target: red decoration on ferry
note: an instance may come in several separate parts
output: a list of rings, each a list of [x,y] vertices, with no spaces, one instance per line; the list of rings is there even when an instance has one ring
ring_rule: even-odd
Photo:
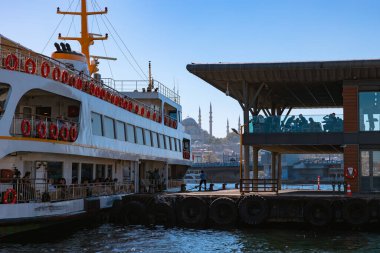
[[[61,70],[57,67],[55,67],[52,72],[52,76],[53,80],[58,81],[61,75]]]
[[[78,133],[76,125],[72,125],[70,128],[69,134],[70,136],[70,141],[73,142],[77,139]]]
[[[150,110],[147,110],[146,117],[149,118],[150,118],[150,114],[151,116]]]
[[[77,78],[76,80],[76,84],[75,85],[77,89],[82,90],[83,86],[83,82],[81,78]]]
[[[58,139],[59,132],[58,127],[55,123],[50,123],[49,130],[49,138],[52,139],[56,139],[54,140]]]
[[[139,111],[139,107],[136,103],[135,108],[135,112],[137,115]]]
[[[130,111],[131,113],[133,106],[133,105],[132,101],[129,101],[128,104],[128,111]]]
[[[45,125],[44,121],[40,121],[37,125],[36,129],[37,133],[37,137],[42,139],[46,138],[47,133],[46,124]]]
[[[29,137],[31,134],[31,124],[29,120],[27,119],[23,119],[21,125],[21,131],[23,136],[25,137]]]
[[[69,136],[69,131],[66,125],[63,125],[60,130],[59,136],[61,140],[66,141],[68,140]]]
[[[45,78],[50,74],[50,66],[48,62],[44,61],[41,66],[40,72],[41,70],[41,76]]]
[[[122,108],[127,109],[128,105],[128,101],[126,99],[122,99]]]
[[[145,112],[145,108],[143,107],[141,107],[140,114],[142,116],[144,116]]]
[[[31,74],[35,74],[36,72],[36,64],[34,60],[30,58],[28,58],[25,62],[25,70],[24,68],[25,73]],[[30,68],[31,66],[31,70]]]
[[[157,117],[157,115],[155,111],[153,114],[153,121],[156,121]]]
[[[6,59],[5,62],[6,69],[11,70],[16,70],[18,66],[18,61],[19,61],[16,55],[14,54],[9,54]]]
[[[69,75],[67,71],[65,69],[62,73],[61,80],[62,83],[67,84],[67,83],[69,79]]]

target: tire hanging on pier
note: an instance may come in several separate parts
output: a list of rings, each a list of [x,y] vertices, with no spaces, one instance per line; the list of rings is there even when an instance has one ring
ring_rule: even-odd
[[[225,197],[221,197],[216,199],[211,203],[211,204],[209,208],[209,216],[211,220],[215,225],[225,227],[233,226],[236,223],[238,215],[237,207],[235,201],[229,198]]]
[[[153,224],[155,225],[174,226],[176,222],[176,218],[175,211],[171,204],[165,201],[160,201],[158,202],[152,202],[149,207],[149,216],[151,219]]]
[[[124,222],[127,224],[135,225],[146,224],[147,222],[146,205],[139,201],[131,201],[127,203],[126,204],[123,209],[122,214],[124,217]]]
[[[246,196],[242,198],[239,202],[238,208],[239,212],[239,215],[243,222],[250,225],[258,225],[264,222],[267,218],[269,214],[269,207],[267,201],[263,197],[255,195],[250,195],[252,196]]]
[[[207,217],[208,207],[206,203],[201,199],[200,198],[191,196],[192,197],[186,197],[178,203],[177,208],[176,206],[177,217],[180,223],[185,226],[192,227],[197,227],[202,226],[205,224]]]
[[[368,222],[369,218],[369,212],[367,204],[367,201],[363,199],[349,199],[344,203],[343,208],[343,219],[348,223],[352,225],[362,225]]]
[[[333,212],[331,204],[329,201],[320,199],[313,199],[315,200],[310,200],[305,206],[303,210],[304,210],[304,219],[308,222],[314,226],[320,227],[328,225],[332,220],[333,216]]]

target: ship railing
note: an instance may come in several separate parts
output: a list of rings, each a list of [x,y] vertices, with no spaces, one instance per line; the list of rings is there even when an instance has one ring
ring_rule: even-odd
[[[160,111],[154,109],[140,101],[139,101],[121,93],[110,85],[108,85],[102,80],[95,79],[83,73],[83,71],[78,71],[72,68],[69,64],[65,64],[59,61],[24,48],[14,47],[8,45],[0,44],[0,68],[14,71],[27,73],[31,75],[38,75],[61,83],[65,85],[69,85],[90,95],[95,96],[108,102],[144,117],[149,118],[160,123],[161,115]],[[64,71],[67,75],[67,78],[64,78]]]
[[[27,114],[15,114],[12,123],[10,131],[11,135],[16,136],[57,140],[67,141],[74,142],[78,136],[79,130],[79,121],[66,120],[61,117],[56,118],[52,117],[48,117],[43,115]]]
[[[104,182],[100,183],[78,184],[65,185],[63,184],[48,184],[45,179],[17,179],[5,178],[0,180],[0,191],[1,199],[0,203],[6,204],[7,203],[17,203],[40,202],[59,201],[81,199],[88,197],[101,196],[107,196],[119,194],[134,193],[134,184],[131,182]]]
[[[149,90],[149,80],[115,80],[111,78],[102,78],[102,82],[103,81],[105,85],[109,86],[120,92],[157,92],[170,99],[175,102],[175,103],[180,104],[180,97],[178,93],[171,89],[166,86],[160,82],[156,80],[152,80],[152,82],[153,86],[151,90]]]
[[[241,193],[258,192],[274,192],[278,193],[279,188],[278,185],[279,184],[278,179],[240,179],[240,186],[239,188]]]

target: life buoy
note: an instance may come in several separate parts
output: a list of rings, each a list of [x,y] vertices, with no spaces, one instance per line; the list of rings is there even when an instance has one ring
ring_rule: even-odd
[[[74,125],[73,124],[70,128],[69,135],[70,133],[70,141],[73,142],[77,139],[78,134],[77,127]]]
[[[242,198],[239,202],[238,209],[239,211],[239,215],[243,222],[247,224],[253,225],[257,225],[262,223],[265,221],[269,214],[269,209],[267,201],[263,197],[255,195],[249,195],[251,196],[246,196]]]
[[[172,121],[170,117],[168,120],[168,126],[171,127],[172,127]]]
[[[176,130],[177,126],[177,121],[175,119],[173,122],[173,128],[175,128]]]
[[[41,66],[40,72],[41,70],[41,76],[45,78],[49,75],[50,71],[50,64],[49,66],[48,62],[44,61]]]
[[[94,96],[95,94],[95,86],[91,81],[90,86],[90,94]]]
[[[128,111],[130,111],[131,113],[133,106],[133,105],[131,101],[129,101],[128,104]]]
[[[3,199],[3,203],[6,204],[15,204],[17,201],[17,194],[16,190],[12,188],[8,188],[5,193]],[[11,195],[12,194],[10,199],[9,197],[10,193]]]
[[[69,131],[66,125],[63,125],[60,130],[59,135],[60,139],[64,141],[67,141],[69,137]]]
[[[355,226],[362,225],[368,222],[369,220],[369,211],[367,203],[367,201],[363,199],[350,199],[346,201],[345,201],[343,205],[343,219],[350,224]]]
[[[177,210],[177,217],[180,223],[185,226],[192,227],[197,227],[202,226],[204,225],[207,218],[207,214],[208,208],[207,204],[201,198],[190,196],[192,197],[187,197],[180,201],[178,205],[176,206]]]
[[[110,97],[109,102],[113,104],[114,100],[114,95],[112,94],[110,94]]]
[[[81,78],[78,77],[76,80],[75,86],[78,90],[82,90],[83,86],[83,82]]]
[[[128,105],[128,101],[125,99],[123,99],[122,102],[122,107],[123,109],[127,109]]]
[[[353,179],[357,177],[358,175],[358,171],[356,167],[345,167],[344,170],[344,174],[345,178],[348,178]]]
[[[42,139],[46,138],[47,131],[46,128],[46,124],[42,121],[40,121],[37,125],[36,129],[38,138],[42,138]]]
[[[235,201],[229,198],[224,197],[220,197],[215,200],[210,204],[209,211],[209,215],[210,219],[215,225],[224,227],[231,226],[235,225],[237,220],[238,215],[237,208]]]
[[[18,59],[16,55],[14,54],[9,54],[6,58],[5,63],[6,69],[11,70],[16,70],[18,66]]]
[[[137,115],[139,111],[139,107],[136,103],[135,108],[135,112]]]
[[[102,97],[100,98],[104,100],[106,97],[106,90],[105,89],[101,89],[100,93],[102,94],[100,96]]]
[[[150,118],[151,112],[150,114],[150,110],[147,110],[146,117],[146,118]]]
[[[58,67],[54,67],[53,71],[52,72],[52,76],[53,80],[57,81],[59,80],[61,75],[61,71]]]
[[[30,58],[28,58],[25,62],[25,70],[24,68],[25,73],[31,74],[35,74],[36,72],[36,64],[34,60]],[[30,66],[31,64],[31,68],[30,70]]]
[[[157,113],[155,111],[153,114],[153,121],[156,121],[157,117]]]
[[[124,215],[125,219],[125,223],[133,225],[139,225],[144,224],[147,222],[146,213],[146,205],[139,201],[131,201],[127,203],[126,203],[122,212]]]
[[[315,199],[308,202],[303,209],[304,217],[304,219],[312,225],[315,226],[320,227],[328,225],[332,220],[333,216],[333,212],[332,208],[331,203],[326,200]]]
[[[141,107],[140,111],[140,115],[143,116],[144,116],[145,112],[145,108],[143,107]]]
[[[52,139],[58,139],[59,132],[58,127],[55,123],[50,123],[49,130],[49,138]]]
[[[69,75],[67,71],[65,69],[62,73],[61,80],[62,83],[67,84],[69,79]]]
[[[75,87],[75,84],[76,80],[74,75],[70,75],[68,84],[70,85],[68,86]]]
[[[168,123],[168,119],[165,115],[164,120],[164,125],[167,125]]]
[[[99,98],[100,96],[100,87],[99,86],[95,86],[95,96]]]
[[[160,114],[158,117],[158,122],[161,123],[162,122],[162,118]]]
[[[25,137],[29,137],[31,134],[31,124],[29,120],[27,119],[23,119],[21,123],[21,131],[23,136]]]

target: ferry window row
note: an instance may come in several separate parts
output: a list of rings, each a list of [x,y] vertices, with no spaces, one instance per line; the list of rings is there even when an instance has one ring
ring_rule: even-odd
[[[180,152],[182,152],[181,141],[173,137],[168,136],[123,122],[94,112],[93,111],[91,115],[92,127],[92,131],[94,135],[103,136],[108,138],[115,139],[148,146]]]

